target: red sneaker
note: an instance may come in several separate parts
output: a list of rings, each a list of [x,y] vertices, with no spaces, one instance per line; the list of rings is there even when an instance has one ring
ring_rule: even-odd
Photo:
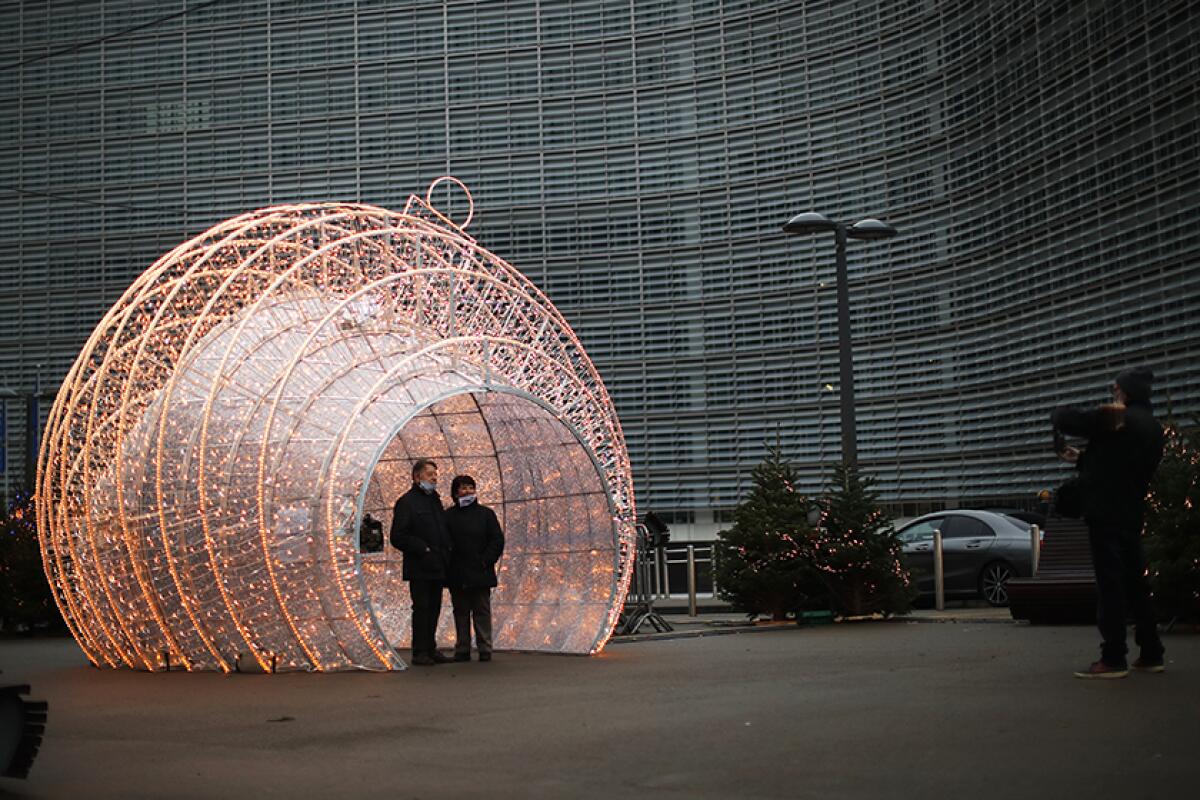
[[[1162,658],[1154,660],[1143,658],[1138,658],[1132,665],[1133,669],[1141,672],[1154,673],[1163,673],[1165,670],[1164,662]]]
[[[1128,677],[1129,672],[1128,667],[1124,666],[1118,667],[1112,666],[1102,661],[1096,661],[1085,670],[1075,672],[1074,677],[1084,679],[1116,679]]]

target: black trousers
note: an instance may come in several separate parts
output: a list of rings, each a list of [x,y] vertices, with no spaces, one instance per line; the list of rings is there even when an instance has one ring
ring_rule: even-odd
[[[492,622],[490,600],[491,589],[486,587],[476,588],[450,587],[456,630],[456,643],[455,650],[457,654],[469,654],[471,647],[471,627],[474,622],[475,641],[479,654],[490,654],[492,650]]]
[[[1164,649],[1157,632],[1156,621],[1150,597],[1149,583],[1145,573],[1146,565],[1142,551],[1140,526],[1135,530],[1088,520],[1089,537],[1098,593],[1097,624],[1103,639],[1101,659],[1110,666],[1126,666],[1126,628],[1131,615],[1136,625],[1135,639],[1143,657],[1154,660],[1161,659]]]
[[[409,583],[412,602],[412,647],[413,655],[430,654],[437,650],[436,635],[441,608],[444,582],[440,580],[411,580]]]

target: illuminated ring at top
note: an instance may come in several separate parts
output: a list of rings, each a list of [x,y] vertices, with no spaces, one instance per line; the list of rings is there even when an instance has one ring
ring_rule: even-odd
[[[410,463],[421,456],[437,460],[445,487],[453,474],[470,473],[479,481],[481,501],[496,509],[508,539],[493,602],[496,648],[594,654],[604,646],[621,612],[633,565],[636,511],[624,438],[607,390],[567,322],[535,285],[414,195],[401,213],[354,204],[298,204],[263,209],[228,220],[169,252],[136,280],[99,323],[66,377],[48,420],[38,464],[38,530],[46,572],[67,625],[93,664],[149,670],[257,668],[269,671],[403,668],[395,648],[409,645],[410,607],[399,554],[386,543],[393,501],[411,486]],[[450,636],[449,614],[443,614],[442,643]]]
[[[447,175],[436,178],[429,186],[426,193],[425,201],[427,206],[433,207],[432,193],[434,189],[438,184],[448,181],[453,183],[460,187],[465,194],[469,203],[467,217],[462,223],[458,223],[457,227],[464,230],[468,227],[473,218],[474,212],[474,202],[472,194],[464,183],[455,177]]]

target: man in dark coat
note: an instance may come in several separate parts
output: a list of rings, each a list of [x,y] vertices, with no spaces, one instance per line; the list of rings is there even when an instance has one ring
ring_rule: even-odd
[[[455,661],[470,661],[472,619],[474,624],[475,639],[481,663],[490,661],[492,656],[491,589],[497,586],[496,565],[504,550],[504,535],[493,509],[478,503],[475,479],[468,475],[459,475],[452,481],[451,494],[455,502],[447,515],[453,547],[450,569],[450,590],[456,629]]]
[[[1145,498],[1164,449],[1164,432],[1152,414],[1151,401],[1152,372],[1144,366],[1120,372],[1112,386],[1114,402],[1087,411],[1063,406],[1052,413],[1052,424],[1063,433],[1088,440],[1085,448],[1066,447],[1059,455],[1078,466],[1082,515],[1088,526],[1098,597],[1097,623],[1103,638],[1100,660],[1075,675],[1082,678],[1120,678],[1128,675],[1126,635],[1127,615],[1132,610],[1140,656],[1132,666],[1140,671],[1163,672],[1164,648],[1157,632],[1141,544]]]
[[[397,500],[394,507],[390,538],[391,545],[404,552],[402,578],[409,582],[412,605],[412,638],[413,664],[430,665],[452,661],[437,650],[436,635],[444,590],[451,560],[452,543],[442,502],[437,492],[437,466],[433,461],[421,459],[415,463],[412,471],[413,487]]]

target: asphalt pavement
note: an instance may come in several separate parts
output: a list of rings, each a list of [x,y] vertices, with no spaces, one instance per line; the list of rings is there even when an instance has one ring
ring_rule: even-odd
[[[131,672],[91,669],[70,640],[0,641],[0,681],[32,683],[34,697],[51,702],[46,742],[27,782],[0,778],[0,796],[34,798],[265,798],[652,797],[705,798],[1173,798],[1194,796],[1200,783],[1200,636],[1185,630],[1167,637],[1168,671],[1162,675],[1136,674],[1119,681],[1079,681],[1070,674],[1096,656],[1096,634],[1089,627],[1049,628],[966,619],[953,624],[854,622],[805,628],[787,625],[743,627],[734,635],[694,635],[613,643],[598,658],[499,653],[493,662],[443,665],[393,673],[242,675]]]

